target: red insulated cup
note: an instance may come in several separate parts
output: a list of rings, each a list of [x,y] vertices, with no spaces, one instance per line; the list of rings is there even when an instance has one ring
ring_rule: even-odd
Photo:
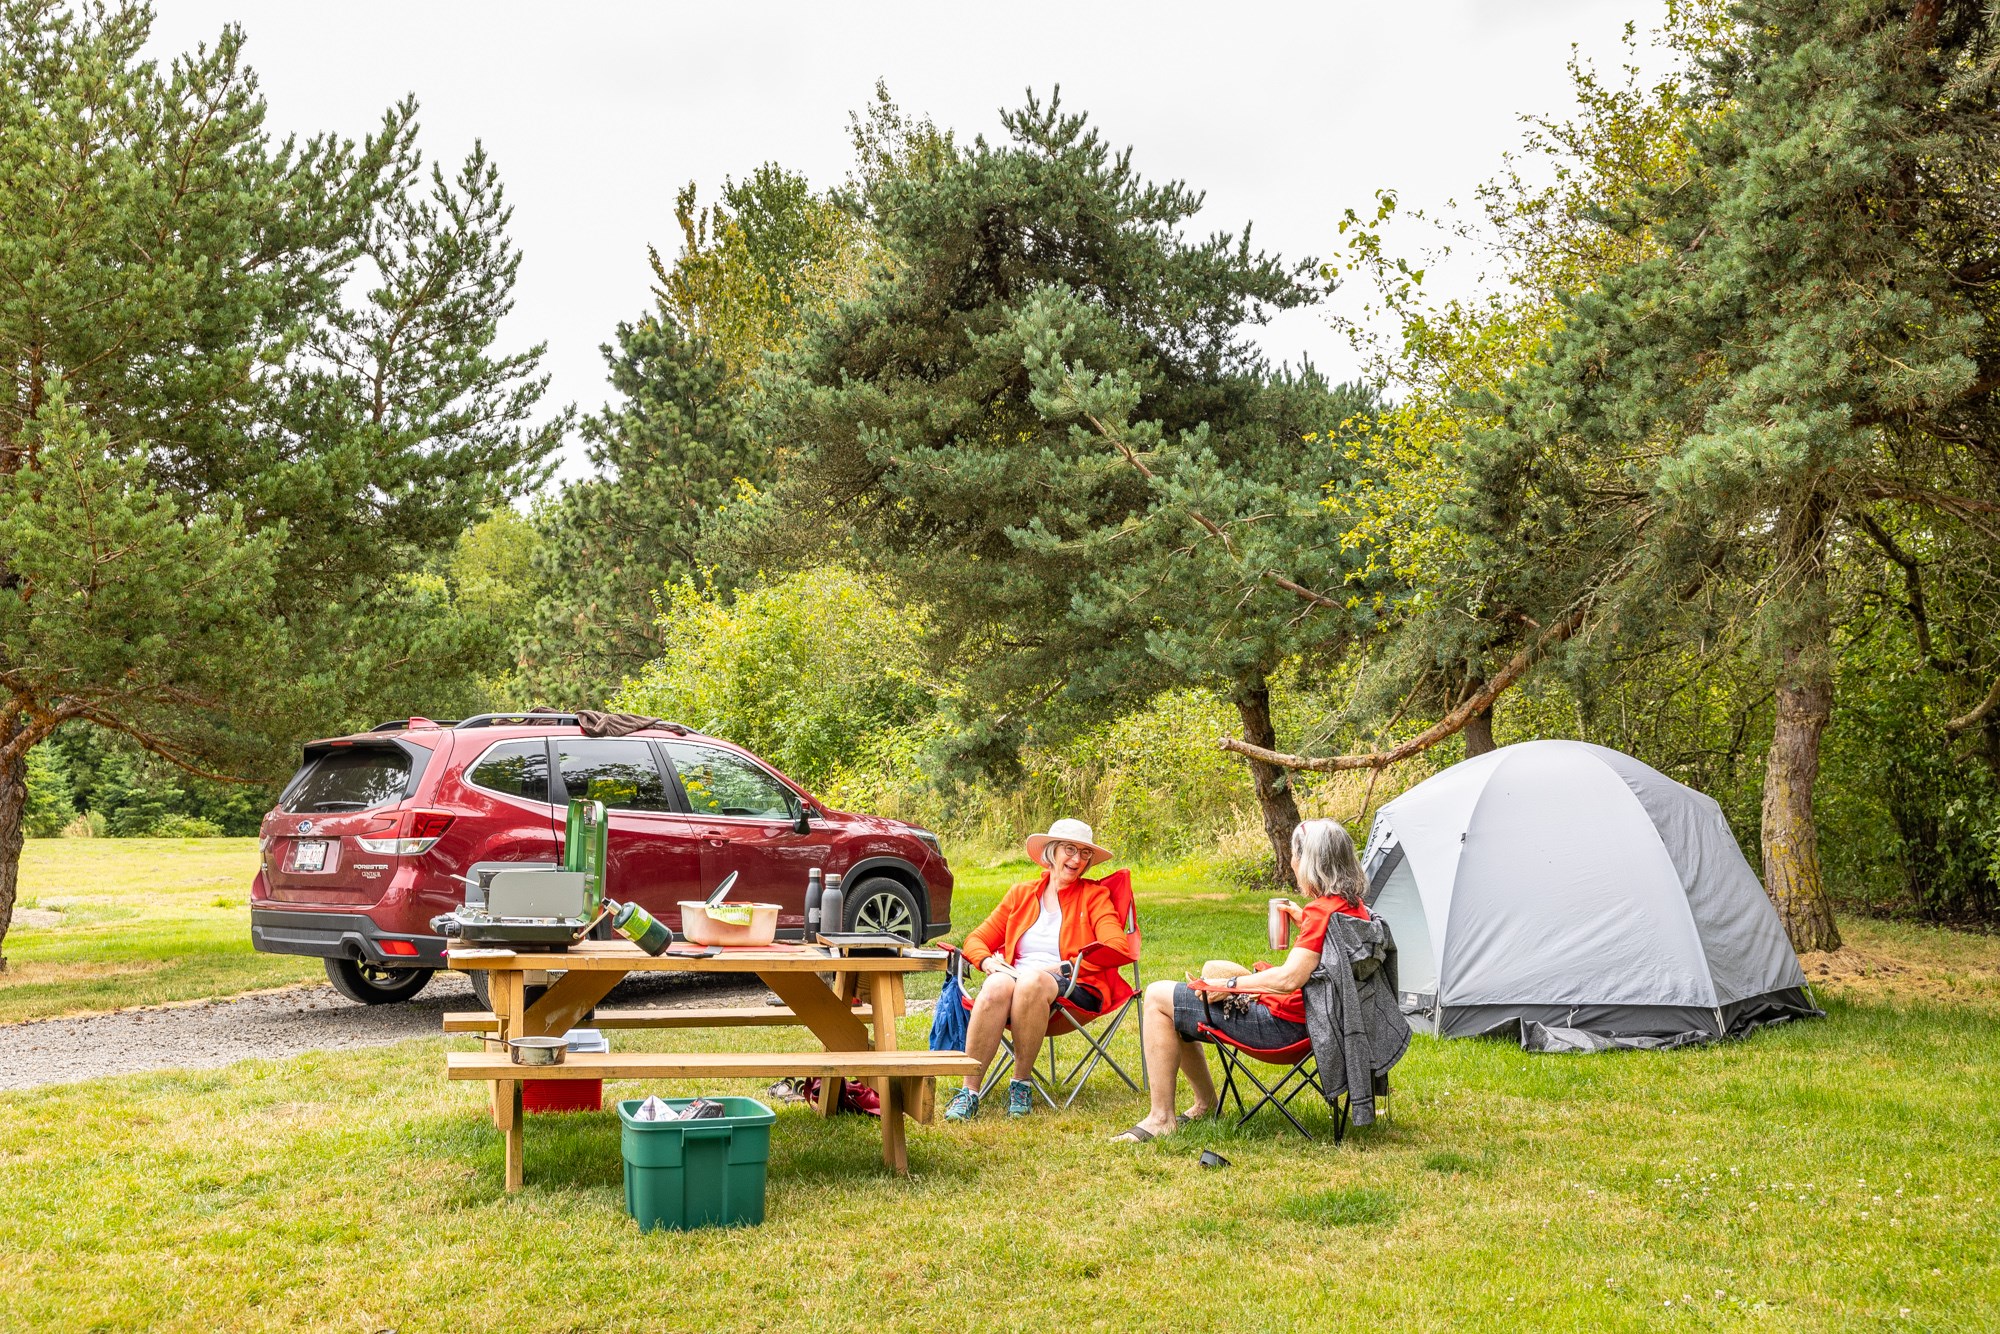
[[[1286,899],[1272,898],[1267,901],[1267,935],[1269,947],[1273,950],[1285,950],[1289,947],[1291,920],[1285,909]]]

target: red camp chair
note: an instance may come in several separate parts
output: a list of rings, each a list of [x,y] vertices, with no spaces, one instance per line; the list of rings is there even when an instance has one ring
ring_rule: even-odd
[[[1233,1098],[1238,1112],[1237,1127],[1243,1126],[1268,1105],[1275,1108],[1306,1139],[1314,1138],[1289,1108],[1290,1101],[1307,1088],[1323,1095],[1310,1038],[1275,1049],[1256,1048],[1240,1042],[1213,1026],[1214,1013],[1204,995],[1204,1009],[1209,1021],[1197,1025],[1197,1034],[1215,1046],[1226,1077],[1213,1116],[1221,1118],[1225,1102]],[[1349,1095],[1344,1093],[1334,1105],[1334,1142],[1339,1145],[1347,1129]],[[1274,1084],[1267,1085],[1250,1067],[1248,1060],[1284,1069]],[[1246,1111],[1242,1091],[1236,1082],[1239,1076],[1263,1096]],[[1375,1095],[1386,1107],[1387,1075],[1376,1076]]]
[[[1068,1109],[1100,1064],[1106,1065],[1135,1092],[1143,1091],[1147,1077],[1141,1060],[1141,1080],[1136,1084],[1107,1050],[1128,1012],[1137,1012],[1143,1048],[1143,985],[1138,967],[1142,941],[1134,899],[1129,887],[1113,889],[1113,905],[1124,919],[1130,962],[1118,966],[1128,969],[1132,995],[1103,1013],[1086,1010],[1060,995],[1044,1040],[1049,1062],[1046,1076],[1038,1069],[1029,1070],[1029,1080],[1052,1109]],[[1074,1033],[1080,1037],[1088,1049],[1065,1074],[1060,1069],[1055,1038]],[[999,1081],[1003,1062],[997,1055],[979,1092],[983,1099]],[[1081,959],[1112,955],[1100,944],[1094,941],[1083,949]],[[1015,1051],[1008,1035],[1003,1032],[1002,1048],[1010,1065]],[[1109,1020],[1097,1034],[1090,1028],[1100,1020]],[[964,1003],[969,1012],[974,1002],[969,994]]]

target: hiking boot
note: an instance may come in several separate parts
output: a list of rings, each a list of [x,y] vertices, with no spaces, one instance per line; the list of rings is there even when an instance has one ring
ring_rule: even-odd
[[[1011,1118],[1018,1118],[1030,1115],[1033,1109],[1033,1086],[1031,1081],[1009,1080],[1007,1114]]]
[[[947,1122],[964,1122],[975,1118],[979,1111],[981,1096],[976,1090],[961,1086],[952,1096],[943,1114],[944,1118]]]

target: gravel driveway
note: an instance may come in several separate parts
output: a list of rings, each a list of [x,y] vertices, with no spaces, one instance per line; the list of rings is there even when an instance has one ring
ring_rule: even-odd
[[[130,1010],[86,1017],[0,1025],[0,1091],[168,1068],[209,1068],[251,1058],[283,1058],[314,1050],[352,1049],[440,1035],[443,1012],[478,1008],[464,977],[443,972],[412,1002],[367,1007],[346,1000],[328,986],[305,986],[229,999]],[[761,1004],[769,994],[754,980],[653,973],[629,978],[606,1000],[623,1008]]]

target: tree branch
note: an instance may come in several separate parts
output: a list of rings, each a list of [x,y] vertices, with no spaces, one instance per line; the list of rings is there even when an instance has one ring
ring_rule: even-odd
[[[1944,725],[1946,732],[1955,736],[1969,730],[1980,723],[2000,705],[2000,678],[1996,678],[1994,684],[1980,704],[1967,714],[1948,720]]]
[[[1534,642],[1520,650],[1497,674],[1429,729],[1387,751],[1329,757],[1306,757],[1270,751],[1227,736],[1219,739],[1220,748],[1287,769],[1326,772],[1383,769],[1423,751],[1457,733],[1475,716],[1515,683],[1552,648],[1569,638],[1582,626],[1590,606],[1588,600],[1544,631]]]
[[[95,724],[128,735],[144,749],[194,776],[217,782],[237,784],[253,784],[257,779],[213,772],[200,768],[165,743],[109,715],[92,710],[80,711],[76,716]]]
[[[1157,481],[1157,476],[1122,438],[1094,414],[1084,411],[1082,415],[1099,435],[1114,445],[1128,463],[1149,481]],[[1298,583],[1272,570],[1259,571],[1258,576],[1314,605],[1339,610],[1343,604]],[[1221,543],[1233,558],[1237,555],[1234,543],[1224,528],[1190,505],[1178,506],[1202,528]]]

